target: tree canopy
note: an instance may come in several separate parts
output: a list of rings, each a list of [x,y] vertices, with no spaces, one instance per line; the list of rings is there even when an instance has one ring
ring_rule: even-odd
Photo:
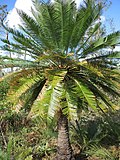
[[[24,70],[14,73],[16,75],[13,81],[19,81],[19,74],[21,79],[22,74],[26,73],[26,77],[24,77],[24,83],[20,83],[17,88],[18,90],[18,94],[10,94],[11,100],[16,99],[13,105],[17,106],[20,101],[18,100],[20,97],[22,105],[27,104],[22,100],[30,91],[35,92],[32,90],[38,88],[39,91],[35,97],[37,98],[33,104],[34,107],[38,105],[37,109],[32,109],[33,113],[36,110],[42,111],[41,107],[47,109],[49,113],[54,113],[57,108],[61,107],[60,103],[62,103],[62,107],[67,115],[75,115],[78,108],[85,108],[90,107],[93,109],[100,108],[102,109],[107,106],[112,107],[112,105],[107,95],[107,93],[117,96],[120,95],[118,94],[115,81],[119,82],[119,73],[114,69],[116,65],[114,58],[119,56],[119,52],[109,51],[110,47],[120,44],[120,33],[119,31],[97,39],[91,39],[100,27],[101,23],[97,23],[97,21],[102,12],[102,5],[93,2],[95,1],[87,0],[77,9],[75,1],[70,0],[66,1],[56,0],[55,1],[46,3],[41,1],[34,1],[34,9],[31,11],[34,17],[31,17],[19,9],[18,12],[24,24],[20,26],[20,30],[15,30],[4,26],[6,30],[13,35],[13,40],[1,39],[5,44],[2,49],[22,55],[26,52],[31,58],[28,60],[5,57],[1,57],[1,64],[3,68],[10,67],[17,67],[24,68]],[[30,83],[29,87],[24,87],[28,84]],[[33,77],[30,81],[29,76]],[[27,100],[31,102],[31,99]]]
[[[107,35],[96,36],[96,32],[100,29],[101,25],[98,21],[102,13],[102,7],[101,3],[97,3],[93,0],[86,0],[78,8],[76,5],[75,0],[57,0],[46,2],[36,0],[33,1],[34,7],[31,11],[33,16],[29,16],[24,12],[18,9],[18,14],[20,15],[22,22],[19,30],[13,29],[8,27],[3,24],[5,29],[12,35],[12,39],[1,39],[4,44],[3,48],[1,49],[20,54],[20,58],[13,58],[1,56],[0,64],[2,68],[13,67],[19,67],[20,70],[1,78],[0,83],[7,82],[10,86],[6,94],[6,100],[13,111],[18,112],[23,109],[28,113],[28,118],[38,116],[53,118],[54,117],[58,118],[61,126],[59,129],[58,139],[60,151],[59,150],[60,160],[62,160],[61,155],[65,158],[72,154],[69,143],[67,147],[63,142],[67,143],[66,139],[68,140],[68,125],[67,120],[77,119],[82,109],[87,110],[91,109],[97,111],[101,110],[103,112],[109,109],[113,109],[115,104],[111,102],[112,97],[118,98],[120,95],[119,86],[120,78],[120,74],[117,69],[117,65],[120,53],[113,50],[115,46],[120,44],[120,31]],[[63,155],[63,145],[65,150],[70,151],[68,155]],[[65,139],[61,142],[61,134],[64,133]],[[24,54],[27,54],[27,59],[23,59]]]

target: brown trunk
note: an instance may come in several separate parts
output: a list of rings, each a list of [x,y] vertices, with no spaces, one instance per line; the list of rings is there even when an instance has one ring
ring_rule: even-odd
[[[58,160],[75,160],[74,156],[73,158],[73,153],[70,143],[69,136],[68,121],[67,117],[61,113],[60,116],[59,120],[58,121],[58,147],[57,154],[58,152],[57,159]]]

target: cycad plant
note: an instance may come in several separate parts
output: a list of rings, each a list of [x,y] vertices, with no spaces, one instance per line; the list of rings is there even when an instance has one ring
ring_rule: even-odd
[[[18,12],[23,22],[19,30],[12,29],[4,26],[9,33],[11,33],[12,37],[10,41],[3,39],[2,40],[5,44],[2,49],[19,54],[21,58],[17,58],[1,57],[1,68],[14,67],[19,67],[20,70],[2,78],[1,81],[7,80],[10,85],[6,100],[9,102],[11,108],[17,112],[24,107],[29,113],[28,118],[40,116],[50,120],[54,117],[58,122],[58,151],[57,160],[67,160],[74,159],[69,139],[68,122],[77,118],[82,108],[83,109],[88,110],[90,108],[97,111],[101,110],[104,111],[108,109],[112,109],[114,106],[111,102],[111,97],[118,97],[119,95],[118,87],[119,79],[119,74],[116,69],[116,64],[115,57],[119,58],[119,52],[115,52],[109,48],[120,44],[120,33],[119,31],[103,37],[96,38],[96,34],[101,25],[102,24],[97,22],[101,15],[102,7],[101,3],[97,4],[94,0],[85,0],[78,8],[76,5],[75,0],[54,0],[54,2],[45,2],[37,0],[33,1],[34,7],[31,11],[32,13],[32,17],[20,10]],[[25,61],[22,57],[25,53],[27,58]]]

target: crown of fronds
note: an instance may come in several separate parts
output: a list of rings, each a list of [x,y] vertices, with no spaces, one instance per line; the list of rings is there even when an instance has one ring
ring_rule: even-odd
[[[3,39],[4,45],[1,49],[21,55],[21,57],[25,55],[29,57],[29,59],[17,58],[11,58],[7,56],[1,56],[0,64],[1,68],[18,67],[23,70],[18,71],[2,78],[1,83],[6,80],[9,84],[10,88],[8,91],[6,99],[11,103],[12,108],[18,111],[24,107],[29,110],[31,109],[29,116],[38,115],[46,116],[47,113],[53,117],[58,110],[62,109],[63,113],[67,115],[71,118],[76,118],[82,108],[87,109],[90,107],[95,110],[101,110],[103,111],[114,106],[111,101],[115,98],[119,97],[119,79],[120,75],[116,67],[120,57],[120,52],[116,52],[112,49],[116,46],[120,44],[120,32],[118,31],[106,36],[97,35],[97,34],[101,27],[101,23],[99,21],[102,11],[102,5],[97,3],[93,0],[86,0],[78,8],[76,5],[75,0],[56,0],[53,2],[45,2],[36,0],[32,2],[34,6],[31,11],[32,16],[27,15],[26,13],[20,10],[17,10],[20,17],[21,17],[22,23],[19,30],[17,30],[4,26],[7,31],[13,36],[13,40]]]

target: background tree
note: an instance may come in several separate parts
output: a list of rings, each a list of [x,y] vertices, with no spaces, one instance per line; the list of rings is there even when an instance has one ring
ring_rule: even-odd
[[[9,41],[9,35],[8,31],[5,30],[3,26],[3,24],[8,25],[6,20],[7,14],[8,16],[7,5],[3,5],[1,6],[0,4],[0,32],[1,38],[4,37],[6,37],[6,40]],[[10,58],[12,58],[12,55],[10,51],[9,53],[8,53]],[[11,66],[11,72],[13,72],[13,68]],[[0,72],[2,77],[3,72],[2,74],[2,70]],[[8,45],[10,48],[9,44]]]
[[[1,39],[2,37],[5,33],[5,31],[2,24],[5,20],[7,15],[7,5],[0,5],[0,35]],[[1,68],[0,69],[0,77],[4,76],[3,75]]]
[[[2,23],[5,19],[7,15],[7,5],[0,5],[0,31],[1,33]]]
[[[69,132],[68,127],[69,121],[72,121],[76,119],[82,109],[87,110],[92,109],[97,111],[102,110],[111,109],[115,106],[110,101],[109,95],[119,97],[118,85],[120,76],[117,70],[115,70],[116,64],[114,60],[117,55],[118,58],[119,52],[108,51],[109,47],[120,43],[120,33],[119,31],[97,39],[92,39],[101,26],[101,23],[96,23],[101,15],[102,5],[92,0],[87,0],[77,9],[75,1],[70,0],[66,1],[56,0],[55,1],[46,3],[42,1],[34,1],[34,5],[35,9],[32,9],[33,18],[22,11],[18,10],[18,12],[23,22],[23,26],[20,26],[21,31],[15,30],[4,26],[8,32],[12,34],[14,41],[7,41],[5,38],[1,40],[6,44],[1,48],[11,52],[15,52],[21,55],[25,53],[32,58],[29,60],[19,59],[17,58],[1,57],[1,64],[3,68],[8,67],[20,67],[24,69],[5,77],[2,81],[8,79],[8,83],[10,84],[10,88],[7,94],[7,100],[14,111],[19,112],[24,107],[29,112],[28,119],[35,116],[41,116],[47,119],[48,124],[54,116],[58,123],[58,160],[67,160],[74,159],[69,139]],[[7,47],[9,43],[10,47]]]

